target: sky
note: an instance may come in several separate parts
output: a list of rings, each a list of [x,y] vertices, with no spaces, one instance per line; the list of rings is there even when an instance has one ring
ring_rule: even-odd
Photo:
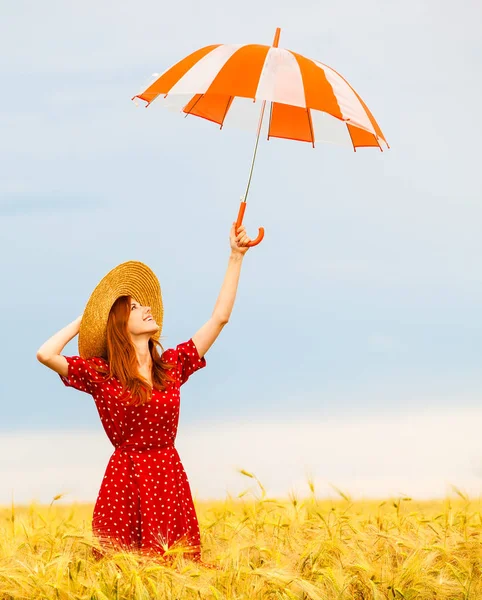
[[[36,361],[36,352],[46,339],[81,314],[93,288],[110,269],[126,260],[140,260],[152,268],[160,280],[165,310],[161,342],[166,349],[190,338],[211,316],[229,260],[229,231],[248,179],[256,132],[225,128],[150,106],[147,110],[130,100],[148,80],[198,48],[215,43],[271,43],[277,26],[281,28],[280,46],[325,63],[343,75],[367,103],[390,145],[390,150],[302,144],[286,140],[260,140],[244,223],[251,238],[264,226],[265,240],[245,255],[232,318],[206,356],[207,366],[183,386],[178,442],[188,475],[200,497],[221,494],[231,485],[244,487],[235,465],[269,474],[272,488],[281,494],[303,479],[308,467],[324,486],[338,475],[348,493],[387,494],[398,484],[415,497],[445,493],[448,480],[478,495],[482,486],[476,458],[482,455],[482,442],[468,442],[474,421],[481,423],[482,267],[480,148],[482,125],[476,115],[482,100],[481,3],[471,0],[457,6],[445,1],[393,3],[349,0],[328,5],[301,0],[297,3],[246,0],[237,8],[217,0],[171,4],[99,1],[34,3],[19,0],[2,4],[0,68],[4,92],[1,98],[0,177],[1,329],[0,426],[2,445],[25,448],[20,461],[2,451],[0,504],[38,497],[49,501],[59,490],[47,474],[61,471],[69,488],[70,464],[86,475],[84,485],[66,497],[93,500],[112,448],[104,435],[92,397],[64,387],[57,375]],[[226,465],[213,470],[220,447],[208,445],[211,430],[238,432],[227,438]],[[404,457],[393,472],[380,467],[380,458],[395,452],[382,423],[401,441],[394,456]],[[279,459],[288,443],[297,459],[284,472]],[[458,425],[435,435],[437,417]],[[103,449],[89,458],[84,450],[93,438]],[[374,449],[362,465],[361,450],[369,439]],[[250,448],[251,428],[257,428],[257,453]],[[63,351],[70,356],[78,353],[76,338]],[[214,464],[197,458],[200,443]],[[409,443],[398,428],[402,420],[411,433]],[[430,435],[439,453],[427,455]],[[42,472],[40,489],[31,476]],[[339,452],[340,436],[350,451]],[[358,435],[350,435],[347,423],[353,423]],[[327,470],[325,454],[335,457]]]

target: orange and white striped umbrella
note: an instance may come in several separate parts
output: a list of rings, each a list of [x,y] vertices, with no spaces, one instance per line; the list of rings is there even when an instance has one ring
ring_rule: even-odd
[[[382,144],[389,148],[381,129],[367,106],[358,94],[342,76],[329,66],[278,46],[280,31],[278,27],[272,46],[251,44],[243,45],[215,44],[199,49],[169,68],[132,99],[138,98],[147,102],[146,108],[157,99],[169,106],[180,109],[182,113],[203,118],[218,124],[222,128],[229,121],[231,113],[238,116],[254,102],[262,101],[261,115],[258,126],[258,133],[248,186],[238,217],[238,227],[242,221],[266,103],[271,103],[267,136],[309,142],[315,147],[316,141],[349,142],[355,151],[359,147],[376,147],[383,151]],[[251,245],[261,242],[264,230],[260,227],[260,235]]]

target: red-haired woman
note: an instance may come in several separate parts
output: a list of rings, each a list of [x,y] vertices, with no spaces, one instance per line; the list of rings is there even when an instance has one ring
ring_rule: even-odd
[[[201,562],[200,532],[188,480],[175,446],[180,404],[180,388],[194,372],[206,365],[205,355],[229,320],[235,299],[243,257],[249,248],[250,239],[241,225],[236,235],[234,222],[230,232],[231,253],[225,278],[211,317],[189,340],[164,351],[159,341],[163,318],[163,307],[160,286],[155,274],[143,263],[132,261],[118,265],[103,278],[93,291],[82,315],[54,335],[39,348],[36,356],[39,361],[59,374],[64,384],[92,395],[106,433],[115,448],[107,466],[94,509],[92,529],[104,549],[122,549],[163,557],[167,550],[177,549],[196,561]],[[79,333],[79,356],[65,356],[61,353],[66,344]],[[99,557],[104,554],[94,550],[94,556]]]

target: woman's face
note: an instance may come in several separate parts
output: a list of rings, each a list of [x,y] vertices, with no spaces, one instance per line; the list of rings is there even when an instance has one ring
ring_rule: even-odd
[[[148,306],[142,306],[132,297],[130,307],[130,312],[127,325],[128,330],[131,335],[154,334],[160,329],[154,318],[151,312],[151,308]]]

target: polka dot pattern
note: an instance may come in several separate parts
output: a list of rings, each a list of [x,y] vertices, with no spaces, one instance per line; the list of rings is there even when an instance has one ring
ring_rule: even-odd
[[[176,364],[174,371],[176,379],[163,391],[153,390],[151,401],[141,406],[128,406],[120,400],[124,391],[119,381],[114,377],[102,382],[103,376],[95,371],[93,365],[108,364],[102,357],[85,359],[79,356],[64,357],[68,360],[68,376],[59,376],[65,385],[92,395],[105,431],[115,449],[108,463],[94,508],[92,528],[102,545],[153,554],[163,554],[167,548],[182,545],[194,560],[200,560],[200,532],[188,479],[174,444],[177,432],[180,408],[180,388],[194,372],[206,366],[206,357],[200,358],[192,338],[173,349],[166,349],[162,357]]]

